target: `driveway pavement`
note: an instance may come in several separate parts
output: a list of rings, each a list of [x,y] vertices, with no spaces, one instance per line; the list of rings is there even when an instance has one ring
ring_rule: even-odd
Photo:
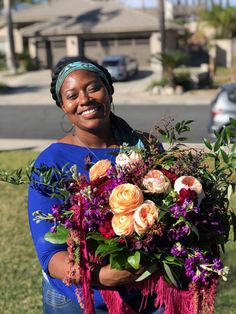
[[[125,82],[114,82],[115,93],[113,98],[114,104],[119,105],[146,104],[150,105],[169,104],[173,105],[174,104],[190,105],[198,103],[200,105],[209,105],[210,102],[214,97],[216,93],[215,89],[189,91],[180,95],[164,95],[154,94],[146,89],[151,82],[158,79],[158,74],[147,70],[148,69],[141,69],[137,75],[131,79]],[[49,92],[51,78],[50,75],[50,70],[43,70],[39,71],[33,71],[13,76],[0,74],[0,81],[6,84],[11,88],[6,93],[0,95],[0,105],[45,105],[54,104],[51,98],[50,91]]]
[[[184,105],[189,106],[197,104],[202,105],[209,105],[210,102],[216,94],[216,90],[196,90],[185,93],[181,95],[158,95],[147,91],[147,87],[153,80],[158,79],[157,74],[147,70],[148,69],[142,69],[137,76],[125,82],[114,82],[115,92],[113,99],[114,105],[134,105],[143,104],[156,106],[165,104],[174,105]],[[27,105],[31,106],[36,105],[55,105],[52,99],[49,91],[51,78],[50,75],[50,70],[42,70],[40,71],[34,71],[16,75],[15,76],[0,74],[0,82],[4,83],[10,87],[8,91],[0,95],[0,106],[11,105]],[[51,141],[49,140],[5,139],[0,139],[0,151],[6,150],[23,149],[30,149],[43,150]]]

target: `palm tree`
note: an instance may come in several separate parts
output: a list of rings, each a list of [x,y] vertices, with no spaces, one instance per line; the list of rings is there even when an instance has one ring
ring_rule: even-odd
[[[163,53],[165,52],[166,44],[165,27],[165,11],[164,0],[158,0],[159,12],[159,23],[161,38],[161,53]]]
[[[173,51],[171,52],[166,52],[153,55],[153,57],[160,61],[164,69],[164,77],[166,77],[168,82],[168,85],[172,87],[175,87],[175,81],[174,68],[179,65],[183,63],[187,58],[186,54],[181,51]]]
[[[234,32],[235,32],[236,28],[235,23],[236,9],[232,7],[223,8],[219,5],[214,5],[211,10],[204,12],[201,17],[202,20],[205,21],[211,26],[215,28],[217,38],[232,38]]]
[[[13,33],[13,28],[11,10],[11,0],[4,0],[3,2],[7,20],[7,43],[6,56],[7,66],[10,73],[15,74],[16,74],[17,69],[16,65],[15,50],[14,40]]]

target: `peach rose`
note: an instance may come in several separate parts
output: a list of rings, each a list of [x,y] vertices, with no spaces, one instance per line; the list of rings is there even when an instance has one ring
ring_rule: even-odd
[[[171,188],[171,184],[169,180],[161,171],[157,170],[152,170],[150,171],[149,171],[145,177],[144,176],[143,183],[144,187],[148,190],[148,192],[160,194],[160,193],[164,193],[169,192]]]
[[[158,218],[159,210],[156,206],[154,202],[147,200],[140,206],[135,210],[134,215],[134,228],[136,232],[140,235],[145,234],[152,225],[156,222]]]
[[[89,171],[89,177],[91,181],[93,181],[99,178],[103,177],[107,175],[107,171],[111,168],[111,162],[108,160],[100,160],[91,167]]]
[[[132,166],[136,164],[142,160],[142,158],[141,154],[133,150],[131,150],[129,154],[121,153],[117,155],[116,160],[116,164],[121,167],[130,166],[132,169]]]
[[[125,184],[118,185],[118,186],[114,188],[109,198],[109,204],[111,209],[114,214],[127,214],[134,211],[135,209],[143,203],[144,199],[143,194],[141,189],[135,185],[129,183],[125,183]]]
[[[195,177],[191,176],[181,176],[175,181],[174,185],[174,189],[178,194],[182,188],[189,189],[196,192],[198,195],[201,194],[202,190],[202,185]]]
[[[128,236],[132,234],[133,234],[134,230],[133,218],[133,214],[126,214],[128,215],[120,214],[115,214],[112,218],[112,226],[114,231],[116,235],[121,236],[123,235]]]

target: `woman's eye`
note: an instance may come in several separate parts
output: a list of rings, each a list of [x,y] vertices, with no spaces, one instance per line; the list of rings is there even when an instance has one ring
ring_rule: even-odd
[[[78,96],[75,94],[69,94],[69,96],[68,94],[66,98],[69,100],[74,99]]]
[[[94,85],[92,85],[88,86],[87,91],[90,92],[95,92],[99,90],[101,86],[98,84]]]

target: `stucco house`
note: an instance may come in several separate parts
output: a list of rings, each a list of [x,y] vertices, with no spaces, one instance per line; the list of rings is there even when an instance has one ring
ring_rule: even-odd
[[[61,57],[65,56],[84,55],[100,62],[105,55],[112,54],[127,54],[137,59],[141,67],[149,65],[151,55],[160,52],[161,48],[158,17],[135,9],[127,7],[115,1],[69,0],[53,0],[48,3],[44,3],[32,6],[24,10],[13,13],[14,32],[16,52],[21,53],[25,48],[29,51],[31,58],[37,61],[38,68],[51,68]],[[166,26],[166,36],[167,50],[173,50],[177,49],[178,41],[178,33],[182,28],[171,21],[167,21]],[[4,42],[6,31],[6,21],[1,16],[0,25],[0,49],[4,46]]]

